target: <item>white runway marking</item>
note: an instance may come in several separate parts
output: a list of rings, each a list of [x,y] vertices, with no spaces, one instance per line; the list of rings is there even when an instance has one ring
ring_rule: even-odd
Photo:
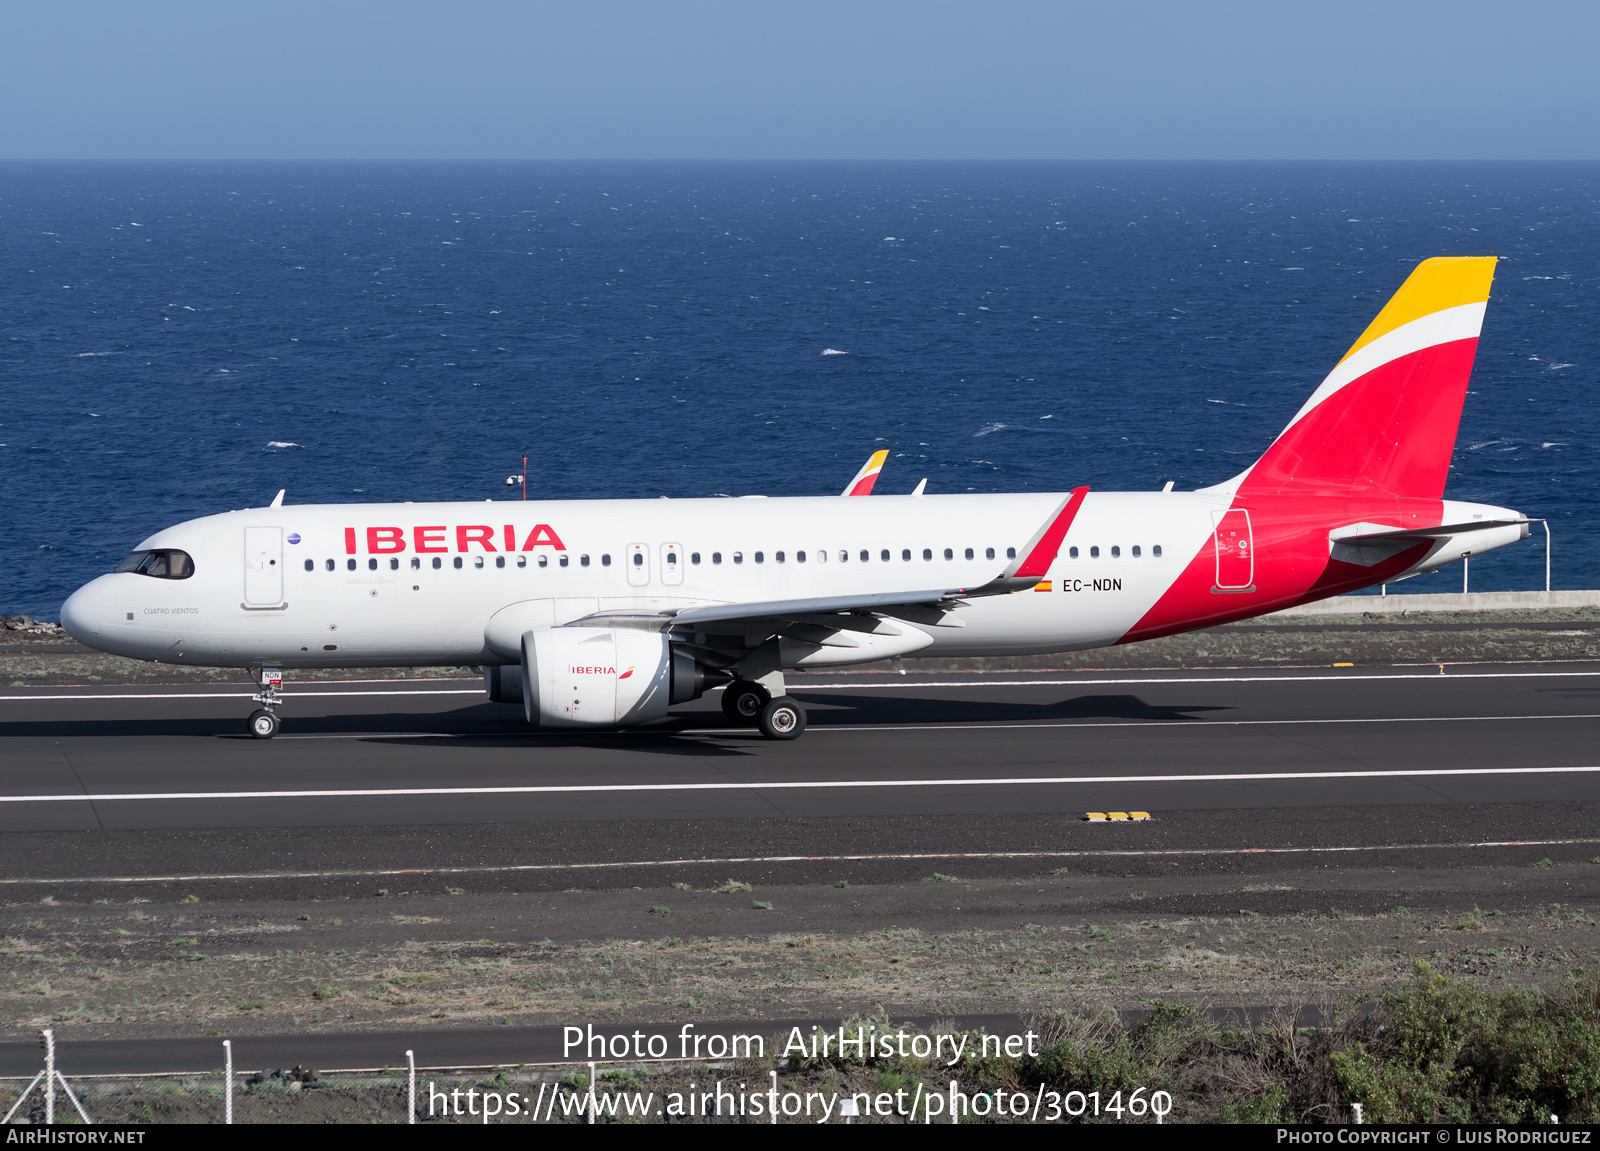
[[[1600,671],[1466,672],[1443,674],[1432,672],[1375,673],[1260,676],[1209,676],[1035,680],[997,680],[812,684],[802,681],[787,684],[790,692],[818,690],[873,690],[952,687],[957,688],[1038,686],[1144,685],[1165,684],[1246,683],[1317,683],[1386,680],[1407,680],[1444,681],[1466,679],[1565,678],[1600,676]]]
[[[0,696],[0,701],[88,700],[252,699],[253,693],[242,692],[167,693],[148,692],[121,694],[69,694],[14,696]],[[468,689],[432,689],[357,691],[305,691],[279,694],[279,698],[285,700],[300,698],[457,695],[485,695],[481,688]]]
[[[587,863],[566,863],[248,873],[200,873],[163,875],[26,878],[0,878],[0,887],[42,884],[62,885],[94,883],[128,884],[215,881],[267,881],[271,880],[549,872],[643,868],[803,863],[876,862],[1001,859],[1201,857],[1247,854],[1341,854],[1362,852],[1485,849],[1518,847],[1583,846],[1600,844],[1600,838],[1328,846],[1314,847],[1076,850],[1049,851],[908,853],[700,858]]]
[[[812,725],[807,730],[814,733],[832,732],[857,733],[920,731],[946,731],[950,732],[1031,729],[1129,729],[1144,730],[1199,726],[1295,726],[1414,723],[1461,723],[1600,719],[1600,713],[1530,715],[1280,719],[1260,720],[1119,720],[1056,722],[1043,721],[994,724],[952,723],[923,725]],[[583,729],[530,730],[505,732],[358,732],[279,735],[277,740],[345,740],[349,739],[476,738],[497,734],[511,740],[545,737],[567,739]],[[606,732],[618,736],[664,735],[753,737],[754,729],[729,727],[680,729],[657,727],[646,727]]]
[[[1091,785],[1102,784],[1196,783],[1461,778],[1600,773],[1600,766],[1550,766],[1546,767],[1416,769],[1195,774],[1017,777],[937,779],[668,783],[409,788],[293,789],[265,791],[149,792],[0,796],[0,803],[138,802],[188,800],[314,799],[515,795],[569,795],[639,793],[741,791],[745,792],[874,789]]]

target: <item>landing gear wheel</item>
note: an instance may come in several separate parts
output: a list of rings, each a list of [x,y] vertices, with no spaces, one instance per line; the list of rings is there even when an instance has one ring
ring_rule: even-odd
[[[722,696],[721,705],[725,715],[731,723],[741,726],[755,726],[759,721],[763,709],[771,699],[770,693],[759,685],[749,681],[735,681],[725,688]]]
[[[767,703],[760,713],[759,726],[764,737],[775,740],[794,740],[804,731],[806,724],[806,712],[793,698],[785,696],[774,699]]]
[[[248,729],[251,735],[256,739],[264,740],[273,738],[278,732],[281,726],[279,718],[272,711],[265,709],[258,709],[249,716],[248,723]]]

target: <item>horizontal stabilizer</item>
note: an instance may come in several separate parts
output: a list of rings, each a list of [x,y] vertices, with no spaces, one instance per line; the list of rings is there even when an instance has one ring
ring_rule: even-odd
[[[1480,545],[1471,543],[1481,532],[1518,528],[1518,538],[1527,538],[1530,520],[1495,518],[1431,527],[1393,528],[1378,524],[1358,523],[1329,533],[1330,559],[1364,567],[1372,567],[1422,545],[1433,545],[1419,564],[1432,563],[1426,570],[1472,553]],[[1490,542],[1488,546],[1492,548],[1511,542],[1510,538]]]
[[[1529,523],[1527,520],[1483,520],[1467,523],[1425,528],[1393,529],[1349,535],[1334,532],[1330,538],[1336,543],[1350,545],[1363,545],[1392,542],[1399,543],[1418,543],[1447,538],[1469,532]]]

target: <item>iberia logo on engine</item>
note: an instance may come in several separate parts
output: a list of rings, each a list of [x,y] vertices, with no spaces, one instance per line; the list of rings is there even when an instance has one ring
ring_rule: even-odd
[[[600,666],[569,666],[569,673],[576,675],[616,675],[616,667]]]

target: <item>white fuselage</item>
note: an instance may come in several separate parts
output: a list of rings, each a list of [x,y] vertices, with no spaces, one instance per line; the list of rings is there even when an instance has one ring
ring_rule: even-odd
[[[458,665],[516,662],[515,647],[489,641],[495,615],[513,608],[518,636],[526,622],[560,625],[597,612],[982,586],[1006,568],[1009,549],[1023,548],[1064,497],[1045,494],[317,505],[262,508],[204,517],[155,533],[140,549],[178,549],[193,557],[194,574],[184,580],[129,573],[103,575],[73,595],[62,611],[71,634],[98,648],[138,659],[216,666],[332,667]],[[925,626],[920,655],[1042,653],[1114,644],[1145,615],[1212,537],[1213,515],[1230,503],[1226,492],[1089,493],[1040,590],[976,599],[958,612],[962,626]],[[869,646],[855,662],[884,657]],[[841,650],[830,663],[852,662]]]

